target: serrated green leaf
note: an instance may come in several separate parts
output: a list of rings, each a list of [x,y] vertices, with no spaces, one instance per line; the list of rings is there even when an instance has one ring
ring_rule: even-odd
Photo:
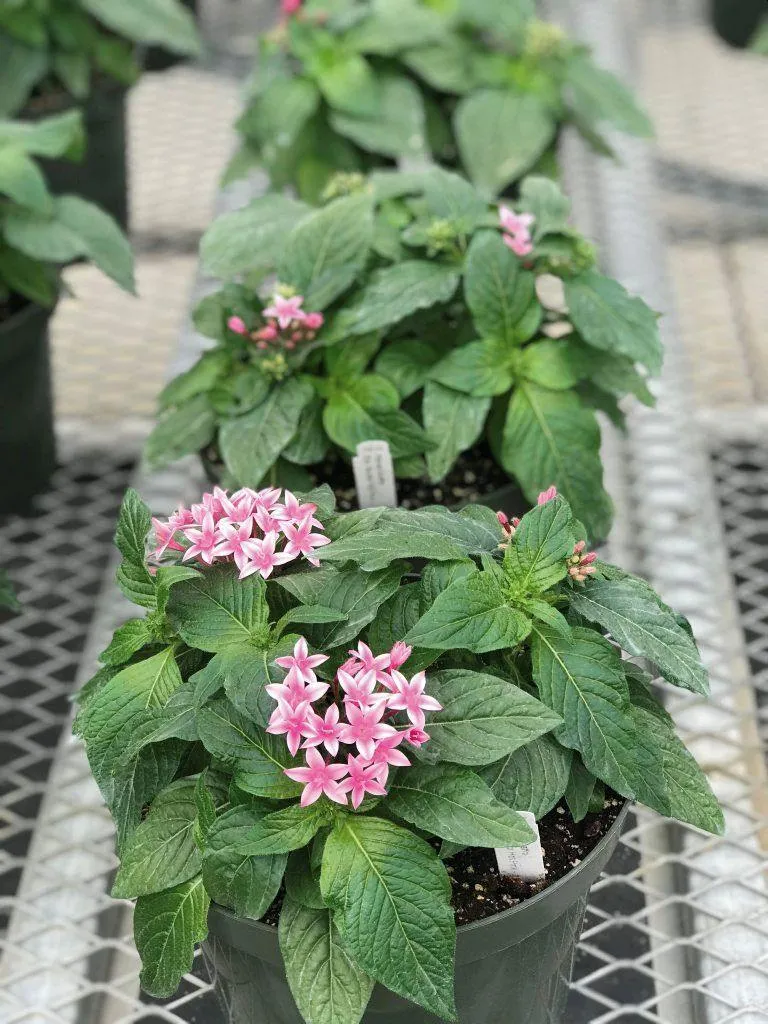
[[[629,798],[634,797],[634,755],[636,740],[629,702],[629,694],[618,651],[606,640],[592,629],[574,628],[570,642],[545,626],[536,625],[533,630],[532,649],[534,677],[542,700],[563,718],[563,724],[557,732],[557,739],[580,752],[587,769],[618,792]]]
[[[567,576],[566,558],[572,554],[575,539],[573,534],[572,515],[567,502],[559,495],[545,504],[536,506],[523,516],[515,533],[513,541],[506,550],[504,561],[505,573],[521,595],[541,594]]]
[[[130,837],[141,822],[146,806],[173,781],[182,759],[183,745],[172,739],[141,750],[127,763],[118,767],[112,775],[98,779],[100,790],[117,828],[117,849],[120,854]],[[136,733],[132,730],[131,741]]]
[[[200,875],[170,890],[140,897],[134,912],[134,930],[135,942],[142,961],[141,985],[146,992],[159,998],[169,998],[178,987],[184,974],[191,971],[195,946],[207,936],[207,914],[210,901]]]
[[[533,832],[522,817],[495,797],[485,782],[470,769],[450,764],[442,764],[435,766],[417,766],[399,774],[390,788],[387,806],[396,816],[409,823],[449,841],[464,845],[480,847],[511,847],[525,845],[534,840]]]
[[[443,480],[460,454],[472,447],[481,435],[491,404],[490,398],[474,397],[444,386],[436,381],[430,380],[425,383],[423,405],[423,419],[428,439],[434,446],[425,453],[430,480],[436,482]]]
[[[304,808],[297,803],[260,818],[251,828],[238,845],[238,851],[251,856],[262,856],[280,853],[287,853],[305,846],[312,840],[319,829],[332,823],[336,812],[328,801],[322,800]]]
[[[455,292],[459,282],[459,273],[454,267],[434,262],[419,260],[407,260],[393,266],[379,269],[372,273],[366,286],[345,316],[345,325],[352,334],[365,334],[399,322],[416,311],[449,301]]]
[[[323,427],[332,441],[353,454],[360,443],[369,440],[386,440],[395,459],[424,452],[429,443],[423,429],[414,419],[401,409],[390,407],[379,402],[371,403],[359,387],[364,378],[357,378],[349,382],[350,391],[338,391],[334,393],[323,411]]]
[[[520,261],[503,242],[501,236],[496,231],[482,231],[475,235],[468,250],[464,282],[465,297],[479,333],[506,343],[507,348],[526,339],[519,337],[518,326],[536,299],[534,275],[522,268]],[[501,389],[492,393],[501,393]]]
[[[583,357],[584,350],[577,349],[569,338],[559,340],[543,338],[528,346],[522,351],[518,367],[519,373],[528,380],[545,388],[553,390],[567,390],[574,387],[589,374],[589,361]]]
[[[431,740],[426,750],[430,756],[464,765],[487,765],[495,762],[561,724],[559,715],[515,685],[499,677],[463,669],[451,669],[429,674],[428,690],[443,706],[443,710],[430,714],[427,727]]]
[[[335,609],[344,614],[345,620],[337,624],[309,626],[305,633],[310,642],[319,650],[325,651],[357,639],[363,628],[375,618],[379,608],[399,587],[403,572],[403,568],[394,565],[379,571],[362,573],[355,567],[327,575],[317,591],[317,602]]]
[[[515,379],[506,343],[497,339],[488,339],[460,346],[454,349],[432,369],[430,375],[431,379],[456,391],[464,392],[473,397],[493,397],[509,391]]]
[[[126,662],[152,640],[153,636],[152,630],[146,619],[133,619],[119,627],[116,631],[111,642],[98,658],[104,665],[120,665]]]
[[[543,100],[531,93],[518,93],[509,89],[503,90],[484,89],[478,90],[459,102],[454,115],[454,126],[463,164],[475,185],[489,198],[493,198],[532,167],[542,155],[553,139],[556,127],[554,119]]]
[[[630,655],[643,655],[656,665],[669,683],[706,695],[709,689],[707,673],[702,663],[695,641],[667,607],[663,605],[643,581],[627,577],[622,579],[608,579],[594,580],[583,588],[574,589],[571,598],[571,608],[590,621],[596,622],[610,632],[616,642]]]
[[[565,297],[571,321],[583,339],[595,348],[623,355],[646,366],[651,373],[658,373],[662,367],[663,351],[659,334],[656,314],[638,297],[630,295],[620,283],[592,269],[564,281]]]
[[[487,214],[488,204],[472,185],[459,175],[440,168],[432,168],[423,175],[422,193],[425,212],[433,219],[448,221],[460,235],[468,235],[481,223]]]
[[[446,38],[448,25],[445,18],[435,10],[415,4],[410,0],[374,0],[367,13],[350,31],[345,39],[348,45],[361,52],[390,56],[417,46],[422,46],[431,42],[442,41]]]
[[[571,392],[553,391],[525,382],[516,389],[509,404],[503,432],[501,459],[505,469],[517,478],[527,498],[533,503],[539,492],[554,484],[569,502],[576,517],[584,523],[591,537],[602,540],[608,533],[612,516],[612,505],[603,487],[603,473],[600,455],[600,430],[593,411],[585,407],[577,396]]]
[[[296,432],[302,412],[314,396],[314,390],[308,381],[297,378],[290,378],[273,388],[264,400],[248,413],[225,422],[220,429],[219,443],[222,456],[229,471],[241,486],[258,487],[262,479],[281,453],[290,443]]]
[[[18,204],[45,216],[51,213],[53,205],[44,177],[38,166],[22,149],[10,145],[0,147],[0,192]]]
[[[571,208],[570,200],[564,194],[558,184],[550,178],[538,175],[528,175],[521,184],[519,208],[534,215],[535,221],[532,227],[532,236],[536,241],[547,234],[563,232],[567,227]]]
[[[197,56],[201,51],[201,44],[192,13],[182,5],[172,0],[133,0],[129,5],[120,0],[80,0],[82,7],[115,33],[137,42],[160,45],[176,53]]]
[[[149,467],[153,469],[159,469],[186,455],[196,454],[213,439],[217,422],[217,418],[207,394],[198,394],[173,409],[163,414],[154,427],[145,444],[144,457]]]
[[[364,150],[396,159],[405,155],[422,156],[426,149],[424,104],[418,88],[405,76],[389,74],[378,74],[378,103],[375,116],[359,116],[335,111],[329,116],[332,129],[351,141]]]
[[[168,615],[175,629],[190,646],[204,651],[217,652],[232,647],[253,642],[257,644],[265,638],[268,626],[269,610],[266,600],[266,585],[257,574],[239,580],[233,566],[221,566],[212,569],[199,578],[179,582],[171,592],[168,603]]]
[[[359,1024],[369,1000],[374,983],[352,959],[342,942],[328,909],[311,909],[287,897],[284,903],[279,924],[279,943],[289,987],[302,1017],[316,1024]]]
[[[456,35],[450,35],[438,45],[419,46],[407,49],[400,58],[407,67],[431,86],[441,92],[463,94],[473,89],[476,85],[472,68],[473,51],[470,44]]]
[[[203,879],[207,890],[213,900],[222,905],[233,909],[238,916],[258,920],[266,913],[278,893],[287,862],[287,856],[283,854],[261,857],[247,856],[238,851],[238,847],[247,833],[267,812],[266,805],[235,806],[216,819],[208,834],[206,848],[203,855]]]
[[[578,754],[574,754],[570,773],[565,792],[565,800],[575,823],[579,823],[585,818],[589,811],[596,785],[598,781],[594,775],[586,768],[582,759]]]
[[[223,279],[231,279],[239,275],[275,265],[279,260],[288,234],[303,216],[309,212],[309,207],[295,199],[280,194],[270,193],[254,200],[242,209],[218,217],[201,239],[201,258],[204,268],[210,273]]]
[[[319,878],[319,865],[314,868],[311,855],[315,842],[311,847],[306,847],[290,853],[285,874],[285,883],[287,896],[295,903],[311,909],[326,909],[320,889]],[[323,839],[322,832],[316,839]]]
[[[500,760],[481,769],[479,773],[495,796],[505,804],[518,810],[533,813],[537,820],[545,816],[558,802],[566,790],[574,752],[560,744],[549,734],[536,738]]]
[[[401,399],[408,398],[425,385],[431,369],[439,359],[441,354],[438,348],[428,343],[413,338],[408,338],[395,341],[387,345],[376,360],[376,373],[385,377],[396,387]]]
[[[451,885],[444,867],[428,844],[407,830],[375,817],[349,816],[340,829],[332,831],[325,845],[321,875],[322,896],[334,911],[334,921],[350,954],[363,970],[393,991],[445,1019],[456,1021],[453,993],[453,961],[456,929],[450,901]]]

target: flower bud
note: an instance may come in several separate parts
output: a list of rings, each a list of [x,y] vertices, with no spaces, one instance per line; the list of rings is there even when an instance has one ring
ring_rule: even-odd
[[[241,317],[232,315],[227,321],[227,326],[229,330],[238,335],[244,335],[248,333],[248,329],[244,321]]]

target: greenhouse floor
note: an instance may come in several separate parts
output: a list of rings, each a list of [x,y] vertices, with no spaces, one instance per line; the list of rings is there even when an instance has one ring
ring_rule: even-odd
[[[649,577],[693,622],[712,676],[713,700],[672,693],[670,707],[726,807],[727,836],[719,841],[641,810],[632,818],[615,857],[594,891],[577,959],[566,1024],[768,1024],[768,302],[768,134],[763,102],[768,92],[768,61],[728,49],[713,37],[704,18],[704,0],[548,0],[544,7],[597,49],[602,61],[634,79],[659,129],[655,145],[619,140],[620,166],[598,163],[569,141],[565,163],[576,219],[599,243],[609,269],[661,311],[668,357],[656,411],[633,410],[627,438],[608,437],[605,456],[618,515],[610,555]],[[0,1024],[127,1024],[138,1021],[220,1023],[202,961],[173,1000],[160,1004],[139,996],[138,959],[130,939],[130,907],[107,896],[115,863],[110,824],[78,744],[69,738],[70,694],[93,670],[95,656],[126,609],[114,592],[111,535],[122,491],[132,481],[159,511],[167,511],[202,487],[194,463],[150,479],[135,466],[165,376],[192,359],[199,343],[185,321],[191,297],[207,286],[197,275],[196,242],[216,209],[241,204],[259,181],[218,194],[217,180],[233,146],[241,80],[263,5],[251,0],[206,0],[203,14],[211,43],[205,63],[146,77],[131,97],[132,230],[138,253],[139,300],[127,299],[84,266],[67,272],[75,296],[62,302],[53,326],[53,352],[61,467],[31,516],[0,520],[0,556],[17,583],[24,611],[0,623]]]

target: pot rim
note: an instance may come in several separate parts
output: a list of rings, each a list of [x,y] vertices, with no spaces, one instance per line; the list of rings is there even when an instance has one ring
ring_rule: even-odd
[[[542,891],[507,910],[457,928],[456,963],[469,963],[519,943],[550,923],[590,888],[601,872],[617,841],[631,804],[630,800],[626,800],[611,827],[579,865]],[[210,929],[238,948],[244,948],[237,940],[237,936],[252,935],[259,945],[259,950],[244,950],[264,959],[271,953],[270,959],[280,960],[277,928],[259,921],[237,916],[233,911],[212,902],[209,913],[214,920],[219,919],[220,929]]]

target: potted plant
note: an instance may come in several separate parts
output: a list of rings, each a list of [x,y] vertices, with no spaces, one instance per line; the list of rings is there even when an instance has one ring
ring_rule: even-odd
[[[468,182],[439,168],[423,173],[378,172],[367,182],[344,176],[339,185],[353,190],[316,211],[289,197],[268,195],[214,223],[202,245],[203,261],[210,270],[237,282],[204,299],[194,315],[197,329],[217,342],[191,370],[172,381],[161,395],[161,417],[147,444],[147,458],[156,466],[202,448],[217,478],[254,487],[265,481],[303,489],[327,480],[348,508],[354,505],[354,490],[349,461],[360,441],[378,439],[390,443],[401,501],[410,505],[485,500],[513,515],[523,509],[517,483],[530,503],[553,480],[596,539],[607,536],[612,506],[603,488],[597,408],[621,423],[620,397],[631,392],[650,405],[653,401],[638,365],[657,372],[662,360],[655,312],[596,269],[594,248],[568,224],[569,204],[553,181],[534,175],[524,181],[515,207],[490,205]],[[259,293],[257,281],[274,272],[267,285]]]
[[[134,925],[144,988],[157,997],[169,997],[190,968],[195,945],[204,941],[231,1021],[241,1024],[395,1024],[512,1019],[539,1024],[559,1019],[589,887],[616,844],[625,802],[635,800],[708,831],[722,833],[723,816],[702,772],[678,736],[644,669],[622,656],[641,656],[670,683],[703,694],[709,686],[690,629],[646,583],[589,553],[583,528],[553,487],[515,524],[485,508],[373,509],[334,515],[332,492],[325,486],[302,498],[276,488],[214,492],[154,525],[153,553],[145,556],[151,516],[135,492],[126,494],[117,529],[120,588],[147,613],[122,625],[101,657],[102,667],[80,694],[76,728],[117,827],[120,863],[112,894],[136,901]],[[531,820],[539,819],[547,874],[535,884],[501,876],[494,857],[534,841]]]
[[[177,53],[196,54],[201,49],[193,17],[179,0],[145,0],[139,5],[121,0],[54,0],[41,4],[34,0],[19,0],[0,9],[0,116],[18,116],[33,119],[83,106],[88,144],[80,165],[55,160],[44,165],[53,193],[79,193],[109,212],[125,229],[128,219],[125,102],[126,88],[135,82],[140,72],[136,44],[158,43]]]
[[[54,465],[55,455],[48,347],[48,322],[59,295],[58,267],[75,259],[88,259],[129,292],[133,290],[133,261],[128,241],[110,216],[77,195],[51,196],[36,158],[65,159],[76,156],[83,142],[81,115],[75,110],[35,122],[0,120],[0,364],[0,510],[17,511],[25,508],[31,497],[45,487]]]
[[[329,178],[338,170],[363,172],[398,162],[431,159],[450,168],[462,168],[489,199],[514,187],[526,172],[555,165],[554,145],[563,126],[573,124],[599,152],[612,153],[600,130],[606,124],[637,135],[652,134],[649,121],[620,80],[594,64],[587,48],[569,40],[560,28],[535,19],[532,0],[451,0],[441,4],[409,0],[373,0],[363,3],[327,0],[283,0],[283,17],[275,30],[263,37],[250,98],[237,126],[244,140],[225,177],[230,181],[255,166],[265,169],[275,190],[288,186],[313,203],[321,196]]]

